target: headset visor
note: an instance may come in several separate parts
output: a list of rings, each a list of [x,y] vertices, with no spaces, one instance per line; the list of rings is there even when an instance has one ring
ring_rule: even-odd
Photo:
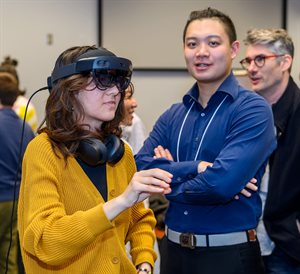
[[[92,72],[92,76],[94,81],[96,85],[100,90],[104,90],[111,87],[116,86],[120,92],[122,92],[126,90],[130,83],[131,77],[131,71],[117,70],[112,70],[94,69]]]

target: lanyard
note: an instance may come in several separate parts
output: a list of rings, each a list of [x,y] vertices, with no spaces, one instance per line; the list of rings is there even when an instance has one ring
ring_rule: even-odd
[[[228,96],[227,94],[226,96],[220,103],[214,112],[208,123],[205,128],[204,132],[201,138],[196,154],[194,158],[194,161],[196,161],[204,138],[211,123],[215,116],[217,112]],[[176,149],[177,155],[177,159],[178,163],[180,161],[179,156],[179,149],[181,137],[184,125],[190,112],[193,107],[195,103],[195,100],[190,107],[184,118],[183,122],[180,129],[177,144],[177,151]]]

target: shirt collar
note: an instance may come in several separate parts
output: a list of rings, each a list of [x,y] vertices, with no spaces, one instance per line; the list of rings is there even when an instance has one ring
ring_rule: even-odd
[[[233,74],[232,71],[229,75],[223,82],[217,90],[216,92],[223,92],[229,95],[235,100],[238,96],[239,84],[236,78]],[[191,104],[192,101],[198,102],[199,91],[197,83],[196,82],[183,98],[183,103],[187,105]]]

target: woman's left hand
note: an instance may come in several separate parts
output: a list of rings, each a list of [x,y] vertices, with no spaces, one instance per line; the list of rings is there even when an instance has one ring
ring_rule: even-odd
[[[172,174],[168,172],[157,168],[153,168],[155,169],[143,170],[135,173],[126,190],[122,193],[120,197],[127,203],[127,207],[130,207],[137,203],[142,201],[149,197],[152,194],[167,194],[171,192],[170,184],[172,179]]]
[[[141,264],[137,267],[137,273],[140,274],[152,274],[152,267],[149,263],[145,262]]]

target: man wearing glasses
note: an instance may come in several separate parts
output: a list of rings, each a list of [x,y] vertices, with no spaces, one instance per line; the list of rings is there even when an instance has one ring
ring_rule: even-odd
[[[253,29],[248,31],[245,41],[246,47],[246,58],[239,62],[247,71],[253,90],[265,98],[272,107],[277,135],[278,145],[269,162],[269,173],[265,174],[266,186],[262,182],[261,194],[266,196],[263,220],[258,228],[260,232],[264,222],[266,230],[264,237],[260,240],[262,253],[267,273],[300,273],[300,228],[299,224],[300,210],[300,170],[299,166],[300,158],[300,91],[290,75],[294,52],[293,42],[284,29]],[[269,236],[272,241],[267,241]]]

